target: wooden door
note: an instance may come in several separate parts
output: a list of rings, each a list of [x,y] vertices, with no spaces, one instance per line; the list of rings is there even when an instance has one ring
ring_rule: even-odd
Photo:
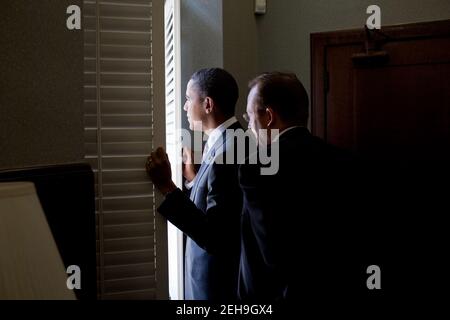
[[[450,159],[450,20],[446,21],[415,24],[383,28],[379,31],[354,30],[314,34],[311,37],[312,59],[312,127],[313,133],[338,146],[349,149],[372,159],[399,159],[422,160]]]
[[[450,266],[444,253],[449,251],[448,227],[450,166],[450,75],[450,21],[443,21],[382,28],[381,32],[374,33],[363,30],[344,31],[316,34],[312,34],[312,129],[313,133],[338,146],[355,151],[368,161],[354,162],[355,171],[349,170],[344,172],[345,178],[333,192],[346,195],[341,197],[347,208],[333,224],[345,231],[340,238],[351,235],[348,247],[356,246],[355,254],[351,255],[356,263],[355,270],[362,270],[362,266],[374,263],[383,270],[383,289],[378,297],[363,288],[361,297],[365,294],[378,306],[377,297],[396,302],[398,298],[420,298],[421,302],[428,298],[439,296],[449,279],[445,275]]]

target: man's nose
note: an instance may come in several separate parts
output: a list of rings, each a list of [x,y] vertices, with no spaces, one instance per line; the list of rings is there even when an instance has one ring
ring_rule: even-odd
[[[183,107],[184,111],[188,112],[186,111],[188,111],[187,105],[187,102],[186,102]]]

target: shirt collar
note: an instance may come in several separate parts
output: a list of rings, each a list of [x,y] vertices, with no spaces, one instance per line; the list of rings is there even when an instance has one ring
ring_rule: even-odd
[[[225,130],[238,121],[236,117],[234,116],[224,122],[219,126],[216,128],[209,134],[207,142],[208,148],[211,148],[217,141]]]

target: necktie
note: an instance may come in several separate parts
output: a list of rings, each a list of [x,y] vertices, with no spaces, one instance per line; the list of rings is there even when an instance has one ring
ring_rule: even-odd
[[[208,154],[209,149],[209,145],[207,142],[204,147],[202,158],[202,162],[204,162],[206,159],[207,154]]]

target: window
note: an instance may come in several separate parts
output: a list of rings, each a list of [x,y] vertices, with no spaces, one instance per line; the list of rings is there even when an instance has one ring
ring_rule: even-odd
[[[97,258],[98,272],[98,298],[103,299],[145,299],[166,298],[166,287],[167,251],[165,247],[165,226],[154,212],[159,199],[145,172],[145,162],[154,145],[163,145],[165,140],[155,133],[161,119],[155,106],[164,102],[160,89],[164,81],[162,67],[155,61],[164,61],[162,50],[163,44],[163,32],[157,23],[154,29],[152,23],[163,20],[162,2],[147,0],[85,0],[83,9],[85,40],[85,101],[85,142],[86,158],[94,170],[96,183]]]
[[[171,161],[173,179],[176,185],[181,188],[182,180],[181,155],[181,138],[180,134],[181,122],[181,113],[182,109],[181,104],[180,71],[180,0],[166,0],[165,3],[165,60],[166,112],[166,147],[167,153]],[[169,277],[169,290],[171,299],[176,300],[183,299],[183,234],[174,226],[168,222]]]

